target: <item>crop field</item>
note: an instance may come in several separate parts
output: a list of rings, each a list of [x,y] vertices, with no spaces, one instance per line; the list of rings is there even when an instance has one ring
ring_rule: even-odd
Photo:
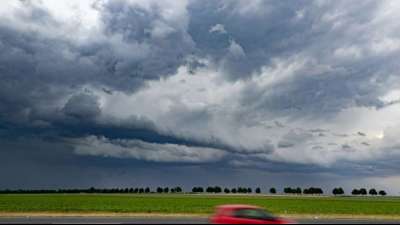
[[[304,214],[311,215],[370,215],[393,216],[400,216],[400,198],[395,198],[367,197],[363,198],[349,197],[289,197],[278,196],[274,197],[264,196],[243,196],[201,195],[160,195],[156,194],[142,195],[124,195],[78,194],[74,195],[50,194],[48,195],[0,195],[0,212],[5,213],[9,212],[18,213],[36,213],[40,212],[57,213],[147,213],[170,214],[199,214],[203,215],[212,213],[215,206],[223,204],[248,204],[261,206],[273,213],[283,215],[300,215]]]

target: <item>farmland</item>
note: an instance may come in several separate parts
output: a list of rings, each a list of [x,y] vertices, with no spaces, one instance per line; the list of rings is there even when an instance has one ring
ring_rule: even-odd
[[[170,214],[190,214],[207,215],[213,212],[215,206],[223,204],[249,204],[264,207],[274,214],[285,215],[342,215],[365,216],[400,216],[400,199],[389,197],[314,197],[280,196],[246,195],[239,196],[221,195],[166,195],[155,194],[141,195],[129,195],[81,194],[45,194],[43,195],[0,195],[0,213],[38,213],[42,212],[51,213],[139,213]]]

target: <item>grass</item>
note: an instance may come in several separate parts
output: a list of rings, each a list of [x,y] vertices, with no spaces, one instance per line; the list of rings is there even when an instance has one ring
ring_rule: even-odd
[[[223,204],[248,204],[261,206],[276,214],[285,215],[361,215],[366,216],[370,215],[385,216],[400,216],[400,198],[364,198],[342,197],[335,198],[331,197],[286,197],[244,196],[180,195],[99,195],[96,194],[92,195],[87,194],[83,195],[55,195],[0,195],[0,213],[38,213],[42,212],[53,213],[145,213],[168,214],[208,214],[212,213],[215,206]]]

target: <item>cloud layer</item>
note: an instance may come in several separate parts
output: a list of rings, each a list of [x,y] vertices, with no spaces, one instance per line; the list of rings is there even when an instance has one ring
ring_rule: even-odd
[[[398,22],[400,5],[396,0],[352,2],[345,1],[299,1],[295,3],[287,1],[166,1],[112,0],[62,1],[56,3],[51,0],[5,0],[0,7],[0,139],[18,142],[21,137],[57,144],[80,157],[131,159],[140,162],[181,165],[199,164],[284,173],[299,171],[306,173],[327,173],[343,176],[391,176],[399,173],[399,143],[396,136],[400,131],[400,80],[398,59],[400,55],[400,28]],[[40,146],[31,146],[24,151],[35,151]]]

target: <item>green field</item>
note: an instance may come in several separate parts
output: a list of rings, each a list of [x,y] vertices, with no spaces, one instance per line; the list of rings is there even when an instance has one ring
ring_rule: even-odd
[[[370,215],[393,216],[400,216],[400,198],[369,198],[337,197],[339,198],[327,197],[277,197],[255,196],[225,196],[181,195],[91,195],[55,195],[0,195],[0,212],[5,213],[16,213],[20,212],[27,213],[43,212],[66,213],[147,213],[174,214],[208,214],[212,213],[215,206],[223,204],[249,204],[261,206],[276,214],[287,215],[291,214],[348,215]]]

